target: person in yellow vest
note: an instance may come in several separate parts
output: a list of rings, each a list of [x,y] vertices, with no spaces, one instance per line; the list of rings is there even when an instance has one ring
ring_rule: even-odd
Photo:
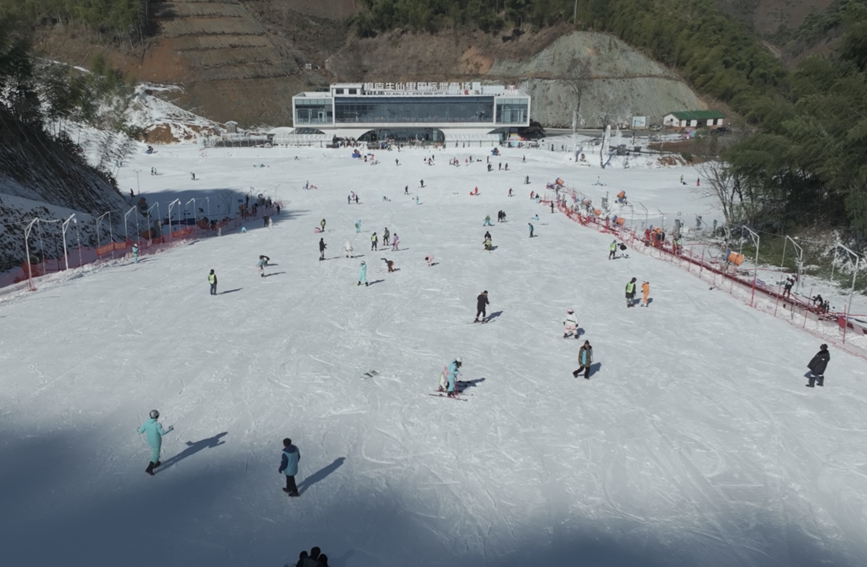
[[[211,269],[209,274],[208,279],[210,286],[210,295],[217,295],[217,277],[215,273],[214,269]]]
[[[609,260],[617,258],[616,257],[617,242],[615,238],[610,245],[609,250],[609,256],[608,258]]]
[[[628,308],[634,307],[634,299],[636,291],[636,279],[634,276],[627,284],[625,290],[625,295],[627,303]]]

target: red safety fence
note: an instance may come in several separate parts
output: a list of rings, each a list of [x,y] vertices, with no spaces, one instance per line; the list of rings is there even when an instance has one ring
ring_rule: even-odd
[[[0,288],[7,288],[4,292],[26,289],[35,290],[39,283],[36,279],[65,271],[67,262],[69,270],[87,265],[97,265],[123,259],[131,259],[133,244],[138,245],[138,257],[144,257],[194,240],[233,232],[245,226],[257,226],[253,221],[262,221],[264,216],[273,217],[277,207],[283,208],[282,202],[275,202],[271,208],[258,207],[255,215],[248,211],[243,217],[224,220],[213,224],[202,223],[172,231],[155,238],[148,238],[150,231],[143,231],[139,240],[131,238],[126,241],[112,242],[96,247],[67,247],[67,257],[45,258],[40,262],[31,264],[25,261],[20,268],[0,274]],[[29,280],[33,283],[32,287],[28,285]]]
[[[612,234],[634,251],[671,263],[712,285],[711,289],[723,291],[758,310],[786,321],[851,354],[867,359],[867,321],[867,315],[853,314],[823,310],[806,299],[786,293],[780,284],[769,284],[759,279],[757,270],[740,268],[743,258],[732,261],[731,251],[718,248],[708,243],[675,244],[661,232],[662,239],[654,238],[654,234],[647,229],[643,234],[601,215],[601,211],[582,212],[580,208],[569,207],[562,199],[557,202],[557,209],[576,223],[603,233]],[[543,201],[548,206],[552,201]]]

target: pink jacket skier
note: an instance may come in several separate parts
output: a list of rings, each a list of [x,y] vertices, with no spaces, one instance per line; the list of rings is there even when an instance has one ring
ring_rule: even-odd
[[[393,239],[392,248],[393,252],[398,250],[399,242],[399,238],[397,234],[395,232]]]

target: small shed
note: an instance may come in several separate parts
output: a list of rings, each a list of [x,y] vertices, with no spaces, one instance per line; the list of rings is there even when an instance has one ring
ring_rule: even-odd
[[[665,126],[678,129],[706,127],[714,129],[723,126],[725,118],[721,112],[714,110],[700,110],[696,111],[678,111],[667,114],[662,121]]]
[[[231,120],[225,123],[226,131],[226,132],[230,134],[234,134],[237,133],[237,129],[238,123],[235,121],[231,121]]]

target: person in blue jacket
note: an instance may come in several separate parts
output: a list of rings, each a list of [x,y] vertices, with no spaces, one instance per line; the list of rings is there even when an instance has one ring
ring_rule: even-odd
[[[300,452],[298,448],[292,444],[292,440],[286,437],[283,441],[284,448],[282,453],[281,462],[278,472],[286,476],[286,487],[282,490],[292,497],[298,497],[299,493],[294,478],[298,471],[298,464],[300,460]]]
[[[460,369],[462,365],[462,357],[458,357],[450,363],[447,369],[447,392],[449,397],[453,397],[457,395],[456,386],[457,378],[460,373]]]
[[[150,418],[137,430],[139,434],[146,433],[148,443],[152,449],[152,456],[146,471],[150,475],[154,474],[153,470],[161,464],[159,459],[161,447],[161,442],[162,436],[174,430],[172,425],[168,430],[164,430],[162,426],[157,420],[160,414],[157,410],[152,410],[149,415]]]
[[[362,261],[357,285],[360,286],[363,281],[365,286],[368,286],[367,277],[366,278],[367,267],[366,262]]]
[[[582,369],[585,371],[584,376],[585,379],[589,379],[590,369],[592,362],[592,347],[589,342],[589,340],[585,340],[584,345],[580,348],[578,358],[580,367],[572,373],[576,379]]]

